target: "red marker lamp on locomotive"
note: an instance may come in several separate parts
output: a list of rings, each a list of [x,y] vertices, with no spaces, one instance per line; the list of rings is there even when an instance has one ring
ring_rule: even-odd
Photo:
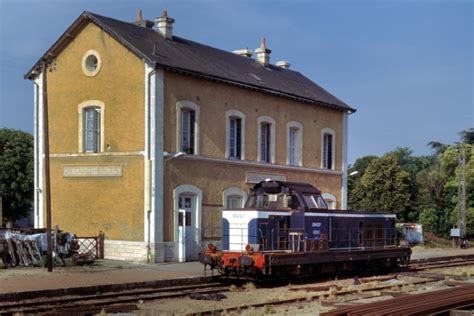
[[[309,184],[275,181],[264,181],[255,185],[251,192],[245,207],[241,209],[227,209],[223,211],[223,235],[222,250],[211,244],[205,252],[199,255],[200,262],[226,276],[260,278],[267,276],[281,276],[323,273],[371,266],[392,268],[407,265],[410,259],[411,248],[399,246],[395,224],[396,218],[395,214],[332,210],[328,210],[319,190]]]

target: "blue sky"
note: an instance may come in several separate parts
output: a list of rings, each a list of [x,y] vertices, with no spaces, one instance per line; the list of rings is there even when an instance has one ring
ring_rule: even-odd
[[[33,132],[33,84],[22,77],[44,52],[84,10],[90,11],[123,20],[133,21],[137,9],[142,9],[145,18],[154,19],[166,8],[175,20],[174,34],[229,51],[246,47],[253,49],[259,46],[260,37],[266,36],[268,48],[272,49],[271,61],[286,60],[292,64],[292,68],[301,72],[359,111],[349,117],[349,163],[360,157],[371,154],[380,155],[399,146],[412,148],[417,155],[430,153],[427,143],[432,140],[450,143],[458,140],[457,132],[474,126],[474,60],[473,53],[474,31],[474,2],[466,0],[434,1],[343,0],[327,1],[157,1],[133,1],[113,0],[91,1],[52,1],[0,0],[0,126]]]

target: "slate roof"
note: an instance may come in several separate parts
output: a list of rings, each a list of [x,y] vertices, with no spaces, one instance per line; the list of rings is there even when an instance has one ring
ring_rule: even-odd
[[[87,23],[84,22],[92,21],[129,49],[147,62],[177,72],[223,82],[295,99],[305,102],[314,103],[355,113],[355,109],[351,107],[297,71],[282,68],[272,65],[264,66],[253,59],[241,56],[176,36],[169,41],[152,29],[88,12],[84,12],[46,53],[43,57],[24,77],[30,78],[38,68],[42,59],[57,55]]]

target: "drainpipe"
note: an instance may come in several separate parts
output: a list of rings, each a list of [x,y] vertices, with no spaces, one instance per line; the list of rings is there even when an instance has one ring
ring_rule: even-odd
[[[34,162],[34,203],[35,221],[38,227],[34,227],[39,229],[39,199],[40,189],[39,182],[39,177],[37,174],[39,171],[38,160],[43,158],[38,156],[40,151],[38,147],[39,125],[39,84],[32,80],[35,87],[35,104],[34,127],[34,134],[35,138],[34,142],[35,142],[34,147],[35,153],[34,155],[36,159]]]
[[[156,73],[156,69],[153,69],[147,76],[147,118],[146,116],[147,122],[146,140],[145,165],[145,208],[147,211],[147,225],[148,229],[147,240],[147,259],[148,263],[152,263],[151,248],[151,221],[152,205],[151,201],[152,193],[152,177],[151,173],[153,169],[151,158],[151,77]]]

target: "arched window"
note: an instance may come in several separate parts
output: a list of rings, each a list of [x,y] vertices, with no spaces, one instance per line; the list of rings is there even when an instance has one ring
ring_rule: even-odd
[[[303,137],[303,125],[296,121],[292,121],[287,123],[287,164],[294,166],[302,166],[302,159],[303,153],[302,154],[303,145],[302,147]]]
[[[242,189],[235,187],[228,187],[223,193],[223,201],[224,209],[228,209],[243,208],[245,205],[247,198],[247,194]]]
[[[245,160],[245,114],[239,111],[235,110],[230,110],[226,112],[226,158],[230,159]]]
[[[177,152],[184,152],[188,154],[199,155],[199,125],[200,109],[198,105],[193,102],[189,101],[178,101],[177,104],[177,125],[178,129],[177,136]]]
[[[335,169],[335,133],[333,129],[327,128],[323,128],[321,131],[321,167],[325,169]]]
[[[329,193],[326,193],[322,194],[322,197],[326,203],[328,207],[328,209],[332,209],[330,210],[336,209],[337,201],[335,196]]]
[[[275,128],[276,124],[274,119],[268,116],[260,116],[258,119],[258,160],[261,162],[271,163],[275,163]]]
[[[78,108],[79,120],[79,142],[78,140],[79,148],[79,152],[90,153],[98,153],[104,151],[104,115],[105,107],[103,102],[96,100],[89,100],[79,104]]]

